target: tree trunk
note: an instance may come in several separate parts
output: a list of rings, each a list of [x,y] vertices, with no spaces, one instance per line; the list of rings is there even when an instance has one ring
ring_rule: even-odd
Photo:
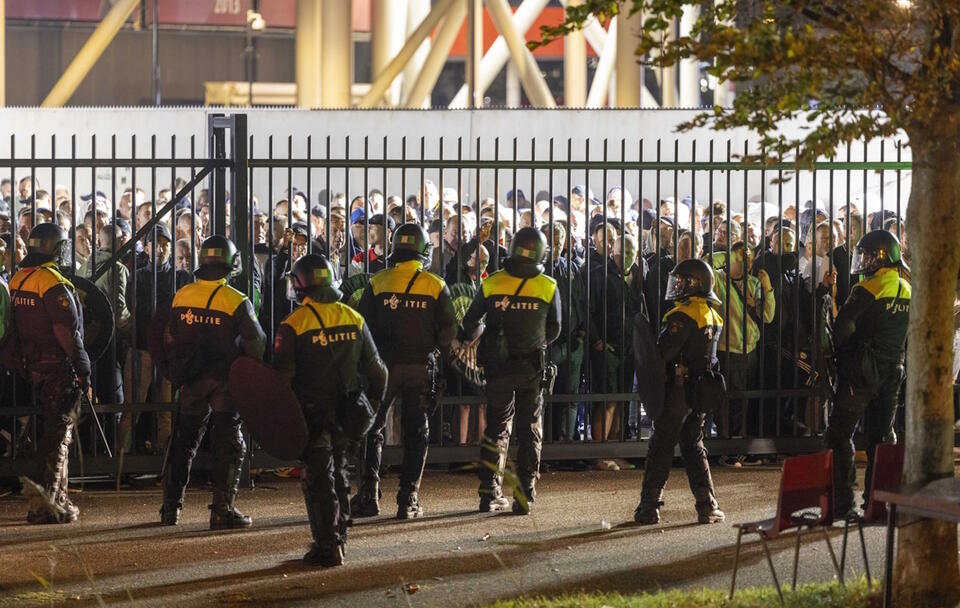
[[[919,486],[934,480],[953,476],[953,381],[952,374],[953,302],[960,257],[960,152],[958,148],[958,115],[946,118],[937,133],[910,133],[910,145],[913,152],[912,187],[906,222],[911,261],[912,297],[908,337],[906,412],[906,454],[904,481],[907,486]],[[897,606],[953,605],[960,599],[960,572],[958,568],[958,541],[956,524],[925,520],[900,529],[895,577]]]

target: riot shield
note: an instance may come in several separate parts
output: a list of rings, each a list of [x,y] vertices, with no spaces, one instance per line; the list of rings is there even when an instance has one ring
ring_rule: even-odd
[[[91,281],[79,276],[73,276],[71,281],[76,289],[81,305],[83,313],[83,339],[84,347],[92,365],[106,353],[113,337],[115,328],[115,322],[113,309],[105,293]]]
[[[665,365],[657,346],[657,336],[650,322],[640,312],[634,315],[633,345],[637,379],[637,389],[640,400],[647,415],[654,419],[658,418],[662,412],[664,404],[666,378]]]
[[[275,371],[262,361],[248,356],[239,356],[232,365],[229,376],[229,391],[245,425],[259,445],[272,456],[286,460],[294,460],[302,457],[308,441],[308,431],[302,408],[289,383],[281,383]]]

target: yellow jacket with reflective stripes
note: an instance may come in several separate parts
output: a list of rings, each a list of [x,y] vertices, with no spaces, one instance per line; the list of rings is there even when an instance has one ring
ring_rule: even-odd
[[[358,305],[358,309],[368,323],[378,349],[387,363],[426,363],[429,354],[438,348],[445,360],[448,356],[451,342],[455,335],[457,324],[448,287],[440,277],[424,269],[420,261],[412,260],[399,263],[374,275],[365,289]]]
[[[514,275],[506,270],[500,270],[484,280],[463,320],[463,330],[467,337],[474,336],[481,322],[485,318],[484,340],[494,339],[502,330],[508,346],[510,358],[523,359],[552,343],[560,334],[561,303],[555,279],[541,273],[527,278]]]
[[[879,362],[897,362],[903,359],[912,292],[909,282],[900,276],[897,268],[883,268],[852,287],[847,301],[840,309],[834,324],[834,335],[838,355],[843,356],[864,346],[869,347]]]

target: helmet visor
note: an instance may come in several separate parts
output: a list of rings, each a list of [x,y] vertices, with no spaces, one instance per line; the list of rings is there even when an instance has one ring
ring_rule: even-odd
[[[296,302],[300,302],[300,297],[297,292],[297,282],[295,276],[291,273],[287,273],[284,277],[286,281],[286,298],[291,301]]]
[[[669,301],[673,301],[687,297],[691,291],[691,284],[692,280],[689,276],[675,274],[671,273],[669,276],[665,299]]]
[[[851,273],[856,274],[870,274],[879,269],[881,262],[877,251],[868,249],[863,249],[858,247],[854,250],[851,262]]]

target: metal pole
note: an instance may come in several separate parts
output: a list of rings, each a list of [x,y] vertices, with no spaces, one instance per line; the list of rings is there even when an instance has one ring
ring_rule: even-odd
[[[371,41],[372,71],[374,78],[380,74],[402,47],[406,34],[406,23],[408,8],[407,0],[373,0],[372,9],[372,30]],[[400,100],[400,89],[399,82],[394,82],[386,93],[386,104],[393,106],[398,105]]]
[[[617,35],[615,39],[617,45],[616,68],[616,97],[613,104],[617,107],[641,107],[641,90],[643,86],[643,68],[638,62],[634,53],[639,43],[637,33],[642,30],[642,13],[637,13],[631,16],[624,13],[618,17],[618,24]]]
[[[679,66],[679,104],[685,108],[697,108],[701,106],[700,80],[700,72],[699,61],[695,57],[681,60]],[[692,30],[699,17],[700,11],[699,7],[693,6],[684,6],[683,15],[680,21],[680,37],[692,36]]]
[[[582,30],[584,36],[587,42],[599,56],[605,46],[608,36],[607,32],[594,16],[590,16],[584,24]],[[561,5],[565,8],[574,3],[572,0],[559,0]],[[577,0],[577,2],[582,4],[582,0]]]
[[[301,108],[316,108],[321,106],[321,64],[320,60],[321,52],[320,38],[321,34],[321,19],[320,0],[297,0],[296,9],[295,53],[295,73],[297,88],[297,106]]]
[[[564,105],[568,107],[585,107],[587,98],[587,75],[586,40],[583,30],[576,30],[566,35],[563,40],[564,60]],[[582,0],[570,0],[566,3],[571,7],[582,4]]]
[[[434,38],[430,51],[411,89],[405,104],[408,108],[421,108],[429,98],[430,93],[435,85],[467,14],[467,5],[463,2],[473,0],[460,0],[453,4]]]
[[[477,95],[482,96],[506,64],[510,55],[505,39],[502,33],[483,56],[477,71]],[[526,33],[550,0],[525,0],[512,15],[512,22],[517,31]],[[468,106],[468,90],[466,84],[459,90],[448,106],[450,108],[463,108]]]
[[[524,36],[514,26],[512,20],[512,14],[506,0],[485,0],[490,15],[495,25],[505,40],[512,62],[516,68],[523,88],[532,105],[537,107],[556,108],[556,103],[532,54],[525,44]]]
[[[454,0],[438,0],[429,13],[409,37],[401,50],[374,80],[369,90],[358,103],[359,107],[366,108],[373,107],[377,105],[394,80],[418,51],[420,47],[443,17],[452,4]]]
[[[60,107],[66,104],[89,72],[133,12],[139,4],[141,0],[118,0],[94,31],[56,83],[42,103],[42,107]]]
[[[520,107],[522,98],[522,88],[516,67],[512,61],[506,65],[505,86],[505,100],[504,105],[511,108]]]
[[[675,64],[661,68],[660,80],[661,90],[661,106],[665,108],[677,107],[678,92],[677,91],[677,69]],[[675,19],[671,19],[671,24],[667,31],[664,33],[662,38],[664,46],[670,42],[676,40],[677,24]]]
[[[401,80],[401,100],[406,100],[409,96],[413,84],[422,68],[431,47],[431,39],[427,37],[418,42],[412,51],[409,59],[404,62],[403,73]],[[432,5],[431,0],[408,0],[406,20],[406,36],[408,41],[418,34],[421,26],[437,7]],[[431,103],[427,99],[427,106]],[[445,8],[440,12],[446,12]]]
[[[482,94],[478,89],[478,73],[483,54],[483,0],[466,0],[468,9],[467,24],[467,54],[465,63],[466,69],[465,80],[468,93],[468,107],[473,108],[482,107]]]
[[[618,22],[619,16],[611,19],[607,34],[606,42],[600,54],[598,63],[586,102],[586,107],[591,108],[605,107],[610,87],[611,80],[616,62],[618,47],[617,40]]]
[[[159,55],[158,32],[158,0],[153,0],[152,39],[152,76],[152,96],[154,100],[154,106],[161,106],[160,76]]]

